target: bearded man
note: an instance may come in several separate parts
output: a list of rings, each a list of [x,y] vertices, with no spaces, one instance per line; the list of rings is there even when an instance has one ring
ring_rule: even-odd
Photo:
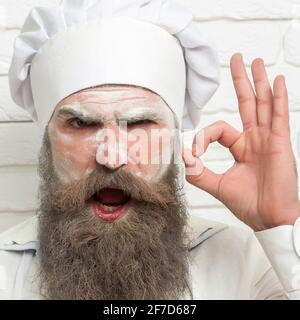
[[[16,39],[14,56],[10,70],[10,85],[13,99],[29,112],[42,130],[43,138],[39,159],[40,187],[39,194],[40,204],[37,216],[0,235],[0,257],[7,274],[6,288],[0,292],[2,299],[296,299],[300,299],[300,207],[297,190],[297,175],[289,134],[287,91],[283,76],[276,77],[272,93],[261,58],[251,64],[255,88],[251,86],[240,53],[232,57],[231,70],[243,126],[242,133],[220,120],[196,134],[192,150],[182,148],[180,130],[197,126],[202,108],[218,87],[218,66],[216,54],[195,25],[191,14],[173,1],[82,1],[68,1],[49,9],[37,8],[30,13],[20,36]],[[190,183],[208,192],[221,201],[241,220],[255,231],[251,232],[189,215],[185,201],[183,172]],[[235,160],[233,167],[223,174],[215,174],[203,165],[199,158],[214,140],[229,148]]]

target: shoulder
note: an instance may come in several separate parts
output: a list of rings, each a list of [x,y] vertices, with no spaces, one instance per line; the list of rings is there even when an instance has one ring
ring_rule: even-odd
[[[34,216],[22,223],[15,226],[0,234],[0,299],[12,299],[15,295],[15,291],[17,287],[16,281],[23,277],[16,277],[22,271],[26,272],[25,262],[30,260],[28,260],[27,256],[34,256],[34,254],[38,248],[37,233],[37,217]],[[26,254],[26,260],[24,255],[24,254]]]
[[[25,221],[1,233],[0,234],[0,245],[1,247],[7,245],[15,243],[22,245],[28,243],[26,242],[36,241],[37,239],[37,216],[33,216]]]
[[[190,219],[190,225],[192,229],[193,240],[191,243],[190,250],[204,254],[213,254],[215,256],[222,256],[233,257],[243,259],[247,259],[252,256],[264,254],[263,250],[253,231],[246,226],[238,226],[225,224],[207,219],[194,215]]]
[[[254,233],[251,229],[246,226],[244,227],[240,227],[219,222],[214,220],[210,220],[202,217],[195,214],[190,214],[188,224],[188,231],[190,239],[197,240],[203,242],[210,239],[210,242],[217,241],[221,238],[222,240],[227,241],[231,243],[233,239],[235,240],[239,239],[241,241],[240,244],[247,242],[254,237]]]
[[[191,274],[192,274],[194,293],[197,298],[216,299],[247,299],[257,296],[257,283],[262,283],[259,281],[272,272],[270,279],[275,279],[270,263],[254,232],[248,227],[229,225],[200,218],[196,216],[193,220],[196,230],[208,230],[209,236],[205,238],[205,233],[199,236],[198,241],[194,247],[190,250]],[[276,284],[278,283],[276,278]]]

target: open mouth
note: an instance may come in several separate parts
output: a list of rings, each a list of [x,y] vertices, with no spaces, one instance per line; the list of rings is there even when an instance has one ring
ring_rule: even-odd
[[[93,195],[93,205],[96,215],[101,219],[109,221],[113,221],[125,215],[130,206],[131,202],[131,198],[129,194],[120,189],[104,188],[99,191]]]

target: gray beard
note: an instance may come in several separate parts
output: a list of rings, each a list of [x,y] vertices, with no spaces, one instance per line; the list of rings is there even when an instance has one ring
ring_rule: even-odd
[[[110,174],[100,166],[86,178],[69,185],[62,184],[55,173],[51,151],[51,144],[46,130],[39,160],[39,170],[41,181],[39,192],[40,204],[39,213],[40,271],[41,291],[47,299],[93,299],[97,300],[116,299],[178,299],[191,293],[188,283],[188,247],[186,231],[187,217],[185,200],[177,186],[178,168],[174,165],[170,165],[169,169],[160,182],[150,184],[122,169]],[[117,187],[129,192],[134,202],[124,218],[112,222],[103,221],[96,217],[88,204],[88,200],[95,192],[104,187]]]

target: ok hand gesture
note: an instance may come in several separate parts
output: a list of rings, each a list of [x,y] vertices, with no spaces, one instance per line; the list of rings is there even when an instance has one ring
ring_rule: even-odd
[[[290,139],[288,99],[284,76],[277,76],[272,89],[269,83],[263,61],[259,59],[254,60],[251,67],[254,84],[254,89],[249,81],[241,55],[236,53],[231,60],[231,73],[238,101],[240,115],[243,125],[243,132],[238,131],[225,122],[219,121],[203,129],[204,146],[197,148],[195,144],[192,150],[184,149],[183,156],[187,167],[197,167],[197,175],[191,175],[187,174],[186,178],[192,184],[208,192],[222,202],[240,219],[256,231],[262,230],[285,224],[293,224],[300,215],[300,204],[298,198],[296,166]],[[234,165],[223,174],[216,174],[204,166],[199,158],[207,149],[210,143],[216,141],[229,149],[235,160]],[[197,154],[197,150],[203,149],[202,154]]]

